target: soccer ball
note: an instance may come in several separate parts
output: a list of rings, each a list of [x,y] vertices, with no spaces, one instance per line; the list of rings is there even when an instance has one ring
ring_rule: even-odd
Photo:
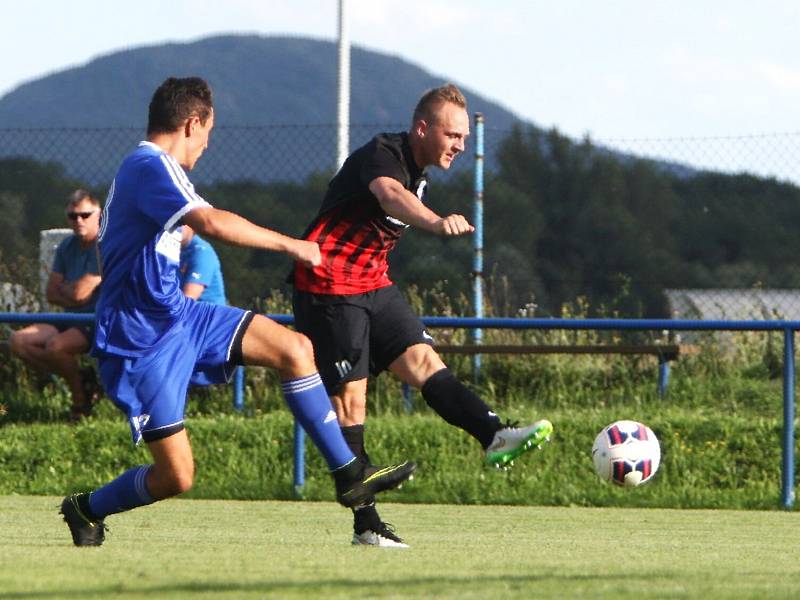
[[[596,473],[603,479],[621,486],[634,487],[645,483],[651,479],[658,469],[660,462],[660,446],[657,438],[650,428],[639,422],[628,420],[621,420],[610,424],[599,433],[594,442],[592,450],[592,457]]]

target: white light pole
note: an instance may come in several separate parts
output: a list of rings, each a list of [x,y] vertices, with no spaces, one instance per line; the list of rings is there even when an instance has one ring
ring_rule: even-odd
[[[338,23],[338,91],[337,114],[337,168],[341,167],[349,154],[349,120],[350,98],[350,50],[349,33],[347,23],[347,0],[339,0]]]

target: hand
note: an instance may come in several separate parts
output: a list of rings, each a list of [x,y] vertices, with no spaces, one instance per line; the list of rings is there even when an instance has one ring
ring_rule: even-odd
[[[462,235],[474,232],[474,227],[468,222],[464,216],[457,214],[451,214],[441,219],[436,223],[437,231],[440,235],[449,236],[455,236]]]
[[[295,240],[295,243],[293,247],[290,251],[290,255],[305,266],[308,267],[313,267],[319,265],[321,262],[321,256],[319,246],[316,242],[303,240]]]

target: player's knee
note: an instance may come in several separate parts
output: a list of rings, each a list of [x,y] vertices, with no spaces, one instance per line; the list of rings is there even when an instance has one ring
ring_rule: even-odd
[[[185,468],[171,472],[165,483],[165,492],[170,496],[176,496],[184,493],[188,491],[193,487],[194,477],[194,469],[193,468]]]
[[[419,388],[433,375],[447,367],[433,347],[420,345],[409,352],[404,356],[405,363],[406,377],[413,386]]]
[[[175,495],[181,494],[189,491],[193,487],[194,477],[193,473],[191,474],[183,474],[175,479]]]
[[[354,391],[344,390],[341,396],[343,405],[347,410],[347,412],[352,412],[356,410],[363,410],[366,406],[367,401],[366,399],[366,395],[360,391]]]
[[[289,369],[298,369],[303,370],[308,368],[309,364],[314,365],[314,355],[313,346],[309,338],[304,335],[296,332],[283,347],[283,367]]]
[[[439,355],[433,348],[429,348],[429,350],[423,354],[420,363],[419,368],[422,378],[426,379],[446,366]]]

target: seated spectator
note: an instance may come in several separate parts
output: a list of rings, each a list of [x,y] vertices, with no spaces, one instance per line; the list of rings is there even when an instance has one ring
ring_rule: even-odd
[[[62,307],[69,312],[93,313],[98,290],[101,281],[96,249],[101,208],[99,202],[86,191],[79,189],[72,193],[68,199],[66,214],[74,233],[63,240],[57,248],[46,288],[46,298],[49,303]],[[90,367],[81,370],[78,357],[89,350],[93,340],[93,324],[60,324],[36,323],[14,332],[9,339],[9,346],[12,353],[30,365],[46,373],[54,373],[64,378],[71,394],[70,422],[75,422],[91,414],[93,405],[100,396],[95,371]]]
[[[195,233],[193,229],[187,225],[183,225],[179,269],[180,274],[181,288],[185,296],[199,301],[223,305],[227,304],[220,261],[212,245]],[[191,388],[194,394],[198,394],[200,388],[205,388],[212,384],[202,375],[195,375],[192,381]]]
[[[212,245],[198,235],[188,225],[183,225],[182,246],[180,256],[180,272],[182,291],[188,297],[198,300],[215,304],[227,304],[220,261]]]

